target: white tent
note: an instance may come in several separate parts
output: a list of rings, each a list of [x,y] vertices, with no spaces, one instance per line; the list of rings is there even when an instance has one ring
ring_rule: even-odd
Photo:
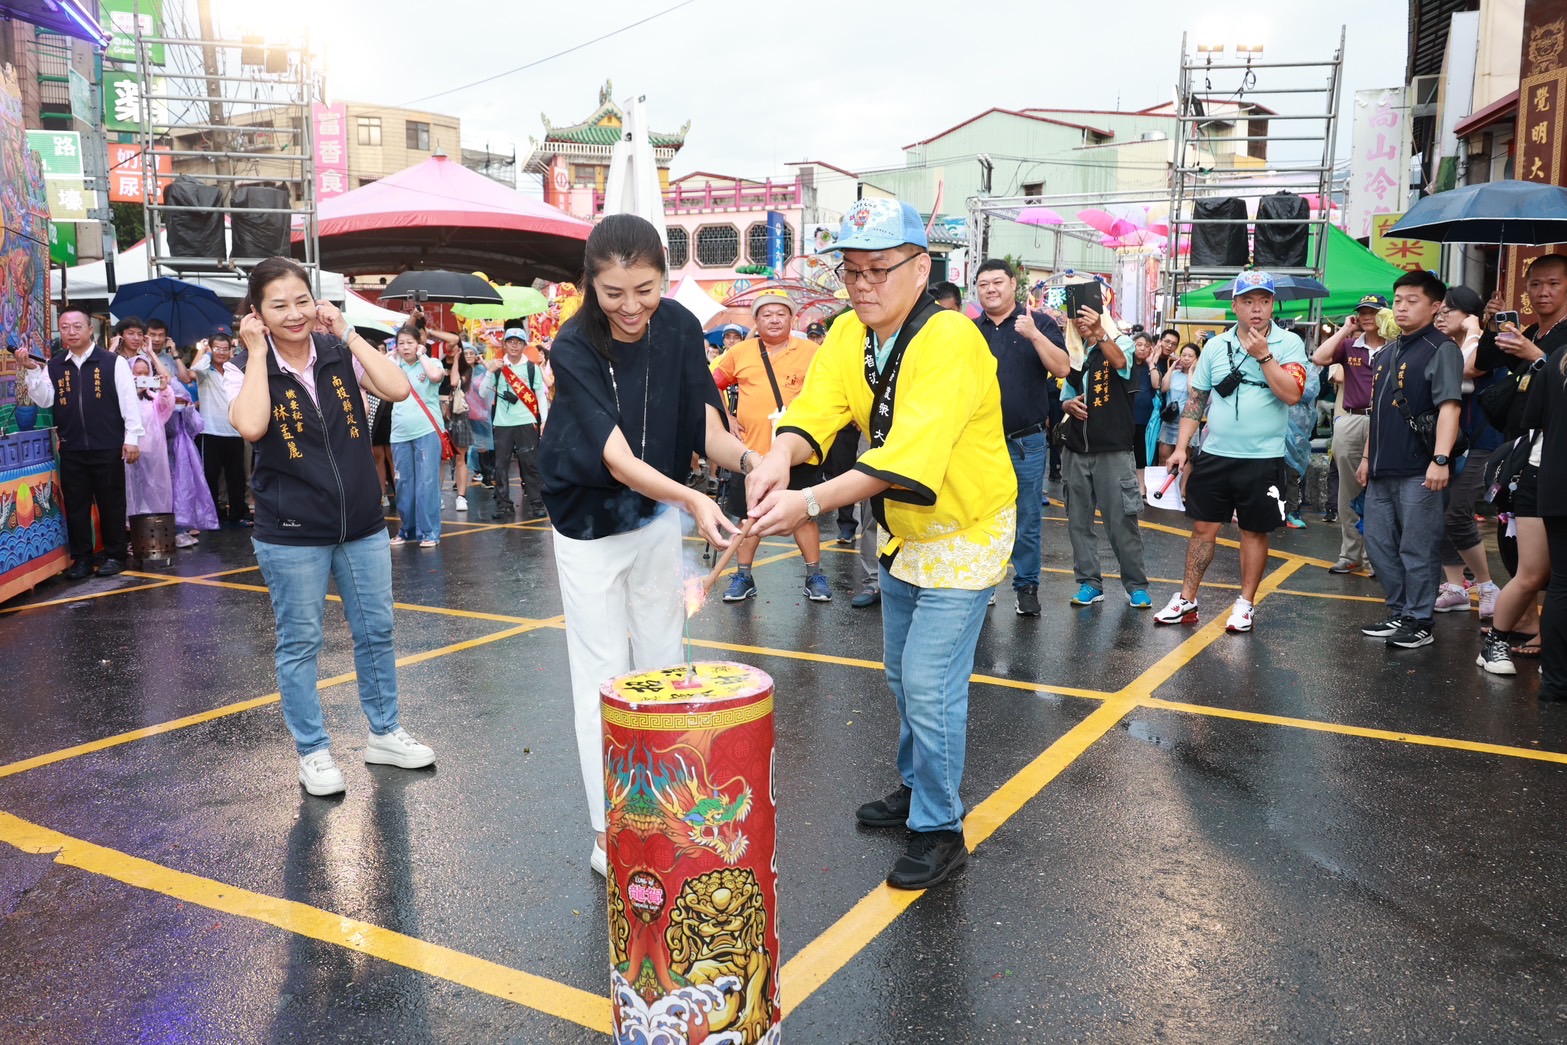
[[[64,291],[72,300],[109,299],[114,296],[107,288],[107,267],[103,260],[70,267],[65,272]],[[146,241],[144,240],[114,256],[116,285],[144,281],[156,276],[148,270]],[[183,281],[211,289],[219,298],[235,302],[246,294],[245,280],[238,275],[200,274],[192,273],[182,277]],[[343,302],[346,290],[344,278],[341,274],[321,271],[321,295],[330,301]],[[61,269],[51,268],[51,301],[60,302],[62,293]]]
[[[709,321],[726,309],[693,279],[688,276],[681,279],[671,295],[672,299],[680,303],[695,315],[701,325],[705,328]]]
[[[409,318],[407,314],[382,307],[352,290],[347,290],[343,309],[344,314],[351,326],[358,328],[370,328],[391,337]]]

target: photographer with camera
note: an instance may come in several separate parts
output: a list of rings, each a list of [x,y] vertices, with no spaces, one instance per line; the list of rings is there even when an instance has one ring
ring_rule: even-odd
[[[1483,333],[1475,356],[1475,368],[1500,374],[1500,381],[1479,396],[1493,424],[1501,421],[1503,443],[1495,452],[1490,501],[1498,511],[1510,512],[1517,536],[1510,538],[1499,526],[1498,543],[1502,558],[1513,574],[1496,600],[1491,628],[1476,664],[1491,674],[1516,675],[1513,657],[1540,657],[1539,620],[1535,611],[1536,601],[1549,580],[1552,566],[1544,521],[1539,510],[1539,467],[1542,451],[1538,437],[1525,426],[1526,409],[1543,388],[1547,356],[1567,343],[1567,255],[1547,254],[1535,259],[1529,267],[1524,286],[1535,322],[1521,329],[1520,313],[1508,310],[1499,291],[1486,306]]]
[[[508,519],[515,515],[515,507],[510,495],[511,460],[516,459],[529,516],[537,518],[546,515],[541,493],[543,484],[538,461],[539,431],[547,416],[549,398],[542,368],[524,357],[527,333],[521,328],[513,327],[506,330],[503,343],[504,359],[489,359],[484,362],[486,372],[479,385],[480,398],[493,404],[492,422],[495,451],[495,503],[493,519]]]
[[[1219,528],[1235,517],[1241,532],[1241,592],[1225,625],[1232,635],[1253,630],[1254,599],[1265,568],[1270,532],[1284,523],[1285,451],[1289,406],[1301,401],[1307,382],[1307,358],[1301,338],[1274,324],[1275,286],[1272,276],[1259,270],[1239,273],[1232,287],[1236,326],[1208,340],[1190,379],[1190,388],[1175,447],[1165,464],[1173,474],[1187,468],[1190,445],[1205,415],[1209,428],[1187,483],[1186,513],[1193,521],[1182,589],[1155,617],[1155,624],[1195,624],[1198,619],[1198,587],[1215,553]]]
[[[1315,351],[1312,361],[1319,366],[1340,365],[1343,376],[1343,401],[1332,427],[1332,451],[1339,480],[1338,512],[1341,528],[1340,553],[1328,572],[1346,574],[1369,567],[1364,538],[1351,506],[1364,490],[1356,478],[1369,438],[1373,362],[1395,330],[1384,334],[1383,315],[1392,320],[1385,296],[1370,293],[1362,298],[1354,314]]]

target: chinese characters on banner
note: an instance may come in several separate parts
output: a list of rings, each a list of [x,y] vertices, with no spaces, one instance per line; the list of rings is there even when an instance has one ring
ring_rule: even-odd
[[[316,103],[312,107],[316,193],[317,201],[329,199],[349,191],[349,180],[347,151],[346,104],[327,105]]]
[[[1567,54],[1563,54],[1567,46],[1567,0],[1529,0],[1525,6],[1521,74],[1515,138],[1514,179],[1563,185],[1564,152],[1562,139],[1564,108],[1567,103]],[[1557,248],[1540,246],[1508,248],[1502,283],[1503,300],[1519,310],[1526,325],[1534,320],[1533,308],[1524,293],[1524,274],[1530,261]]]
[[[1405,211],[1408,202],[1409,122],[1403,87],[1356,92],[1350,175],[1346,204],[1346,229],[1352,237],[1362,238],[1371,235],[1373,215]]]
[[[48,130],[29,130],[26,135],[27,147],[37,152],[42,160],[51,222],[74,222],[87,220],[88,199],[85,189],[80,133]]]
[[[128,202],[139,203],[143,201],[143,179],[146,173],[141,146],[136,144],[109,143],[108,150],[109,199],[113,202]],[[159,191],[154,196],[155,200],[161,199],[161,190],[172,181],[172,157],[168,155],[156,155]]]
[[[1406,271],[1440,271],[1441,243],[1433,241],[1386,238],[1387,230],[1403,217],[1403,212],[1374,215],[1369,246],[1373,254]]]

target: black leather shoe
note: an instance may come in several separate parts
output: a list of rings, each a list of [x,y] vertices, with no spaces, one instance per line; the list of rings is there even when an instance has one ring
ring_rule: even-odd
[[[514,507],[508,504],[500,504],[495,507],[491,518],[497,520],[504,519],[511,519],[515,517],[515,511]]]
[[[906,853],[898,859],[887,878],[887,885],[900,889],[923,889],[939,884],[967,863],[969,855],[962,833],[958,831],[936,831],[932,832],[911,832]]]
[[[912,792],[910,787],[903,785],[884,798],[864,804],[856,811],[856,818],[862,825],[879,828],[905,826],[910,811]]]
[[[92,575],[93,570],[90,558],[82,558],[74,561],[62,574],[63,579],[73,581],[82,580]]]
[[[98,566],[97,571],[98,576],[112,576],[121,573],[125,568],[124,564],[120,561],[112,558],[107,558],[102,564]]]

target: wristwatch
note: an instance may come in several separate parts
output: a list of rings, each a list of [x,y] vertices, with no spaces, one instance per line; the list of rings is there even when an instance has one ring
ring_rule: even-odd
[[[808,487],[802,491],[805,501],[806,507],[806,511],[808,518],[814,520],[819,516],[821,509],[812,489]]]
[[[754,465],[748,467],[746,463],[747,456],[757,456],[755,451],[747,449],[742,452],[740,459],[741,469],[741,475],[749,475],[752,470],[754,470]]]
[[[1435,454],[1432,459],[1432,463],[1438,466],[1445,467],[1449,465],[1450,459],[1448,455],[1444,454]]]

